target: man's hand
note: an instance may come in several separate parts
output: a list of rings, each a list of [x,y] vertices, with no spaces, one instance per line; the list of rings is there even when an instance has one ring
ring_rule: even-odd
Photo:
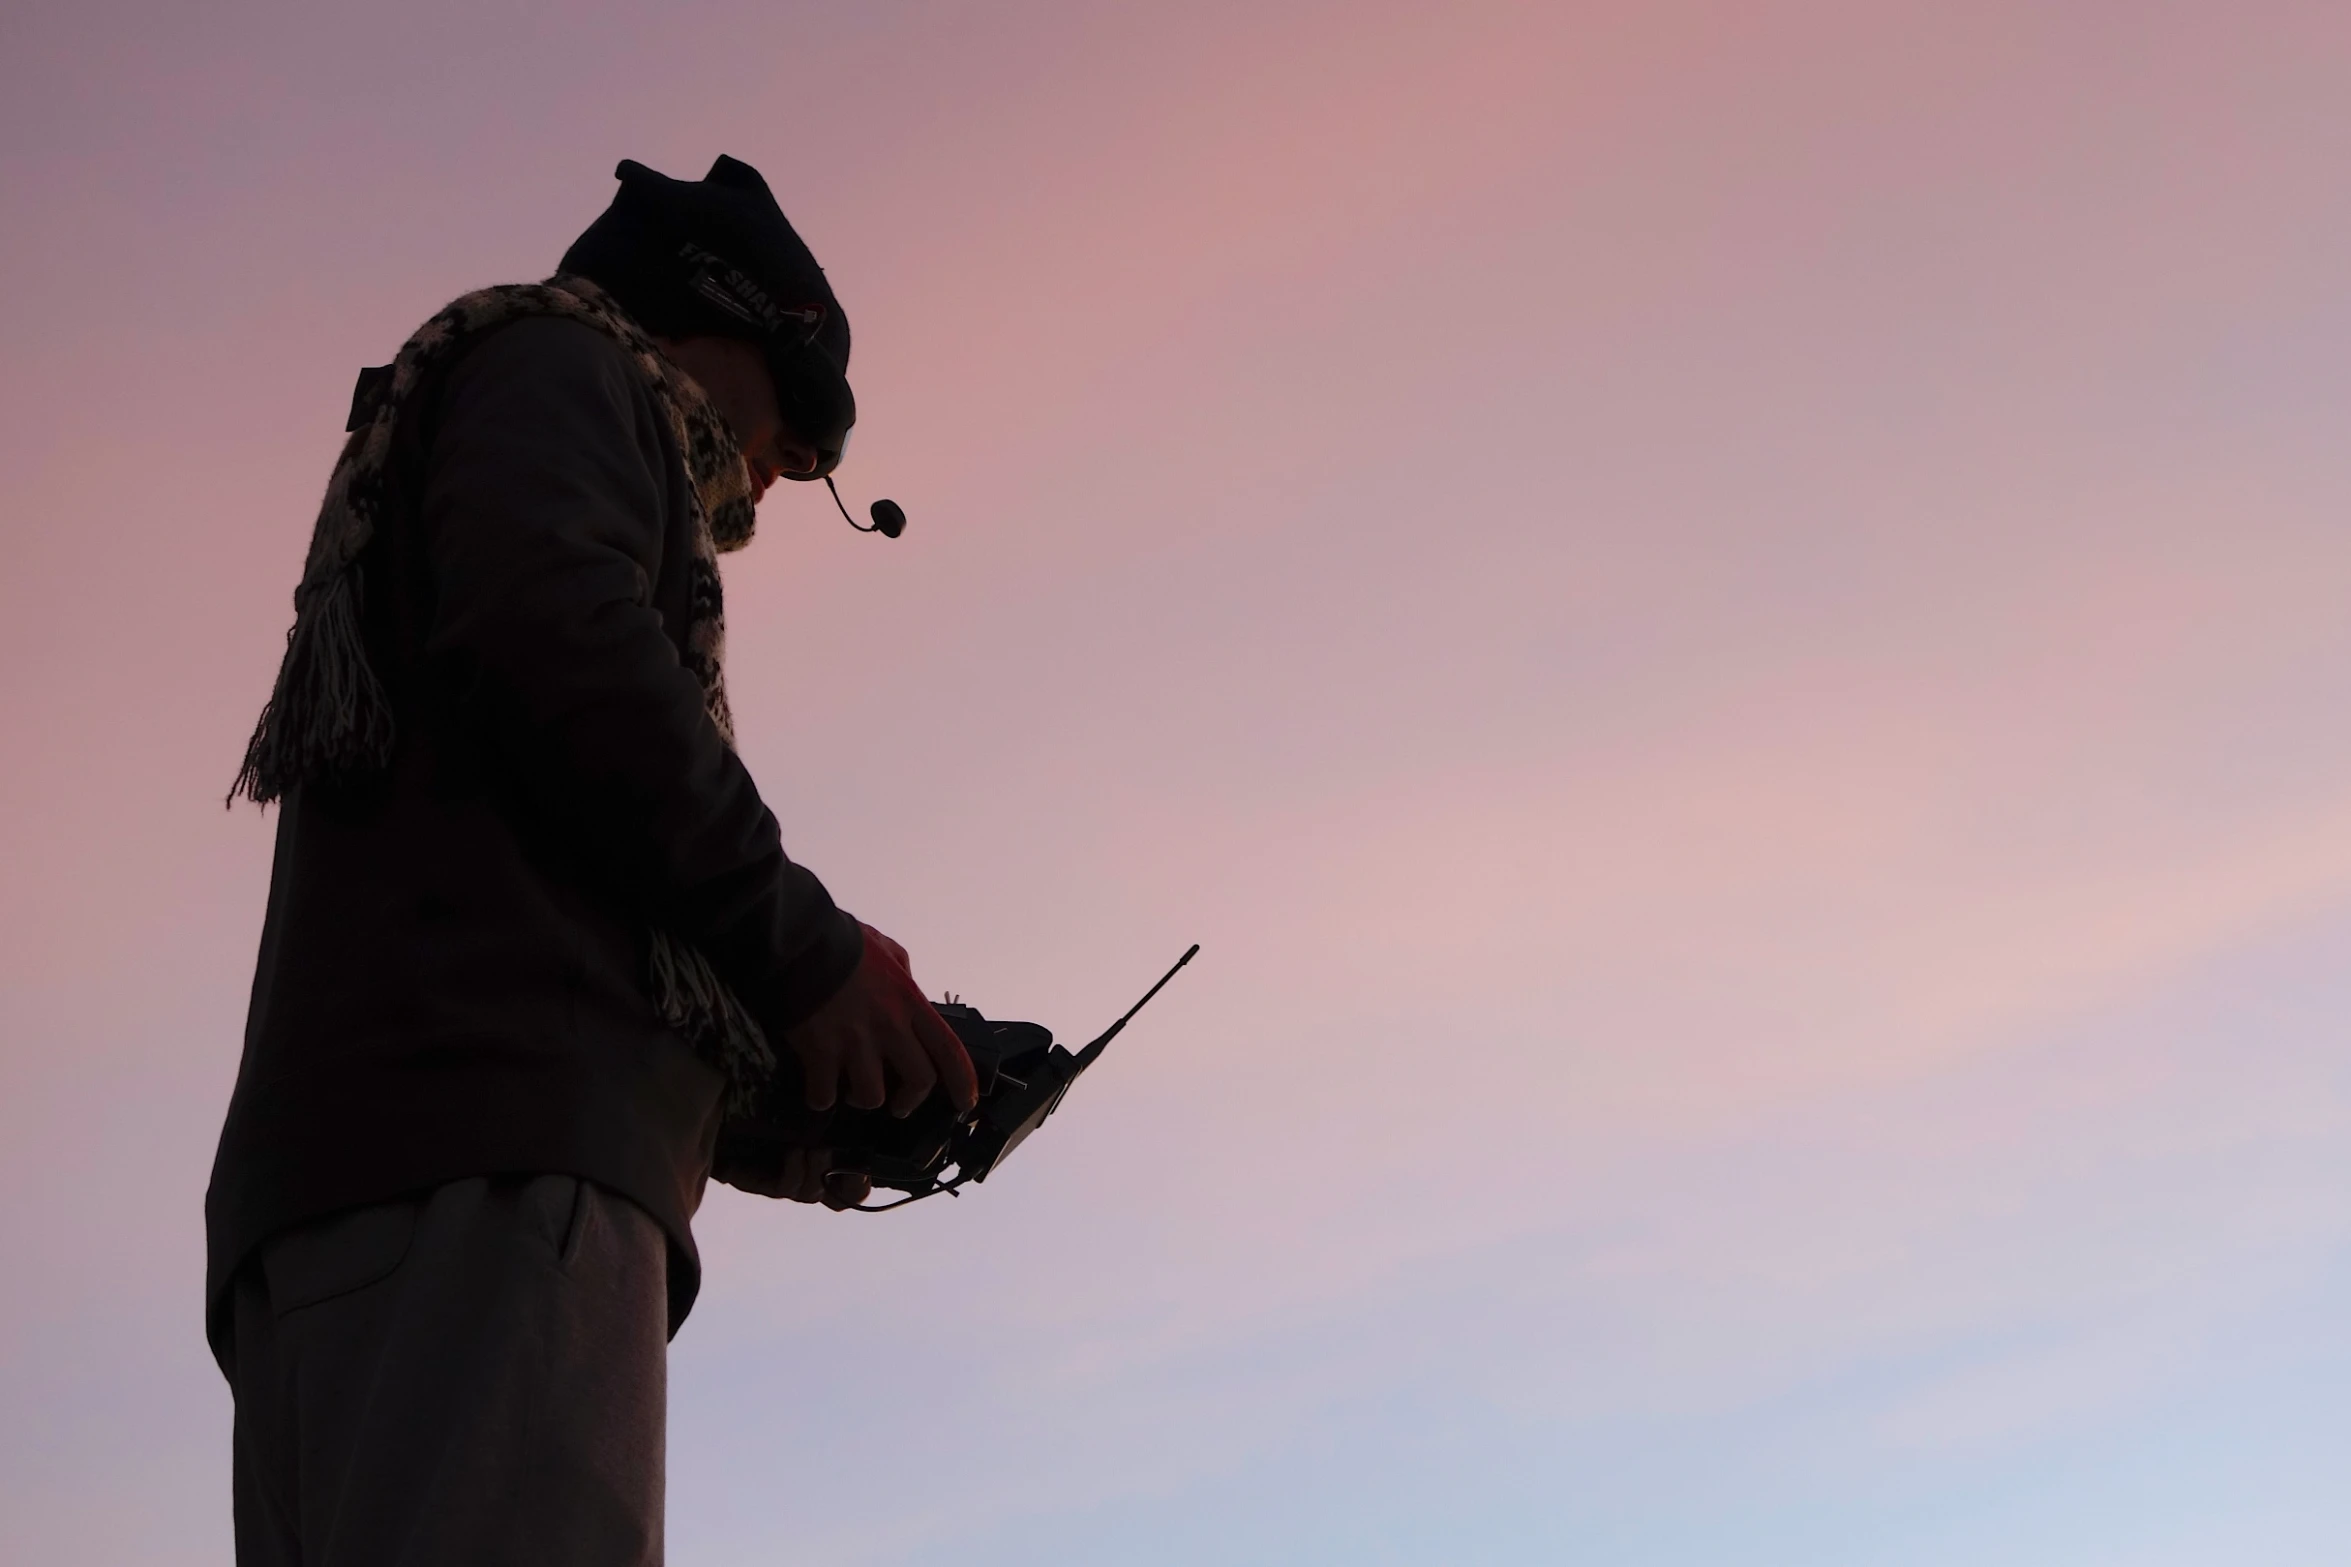
[[[861,959],[844,986],[784,1038],[801,1067],[808,1108],[822,1112],[839,1100],[856,1109],[887,1107],[898,1118],[908,1115],[939,1087],[959,1111],[970,1111],[977,1099],[976,1074],[960,1040],[928,1002],[913,979],[904,947],[867,925]]]
[[[854,1207],[864,1202],[872,1191],[871,1180],[859,1173],[832,1170],[832,1151],[823,1149],[789,1149],[777,1171],[757,1175],[729,1174],[728,1181],[743,1190],[764,1196],[803,1202],[820,1202],[836,1210]]]

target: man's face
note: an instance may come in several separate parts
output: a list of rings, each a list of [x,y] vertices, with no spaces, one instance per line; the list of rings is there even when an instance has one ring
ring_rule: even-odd
[[[663,351],[698,383],[738,437],[752,478],[755,498],[763,495],[777,478],[790,474],[815,474],[820,458],[816,448],[785,424],[763,352],[747,341],[719,336],[696,336],[683,339],[658,339]]]

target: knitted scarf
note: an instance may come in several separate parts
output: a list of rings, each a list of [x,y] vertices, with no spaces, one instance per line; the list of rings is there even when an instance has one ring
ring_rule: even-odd
[[[385,691],[369,665],[361,624],[360,555],[386,517],[393,434],[415,389],[489,331],[525,317],[552,316],[587,324],[619,343],[643,372],[685,463],[691,509],[690,616],[681,660],[700,682],[707,718],[730,748],[735,740],[723,679],[724,621],[718,555],[749,543],[754,526],[754,495],[735,435],[702,391],[602,289],[583,276],[560,274],[542,283],[495,286],[462,296],[431,317],[402,347],[387,374],[374,377],[372,410],[363,404],[331,475],[294,599],[296,615],[273,691],[256,725],[231,792],[266,806],[300,782],[346,779],[382,771],[393,757],[394,720]],[[699,950],[659,930],[650,933],[647,980],[658,1010],[727,1079],[729,1106],[741,1106],[772,1070],[775,1058],[759,1026]]]

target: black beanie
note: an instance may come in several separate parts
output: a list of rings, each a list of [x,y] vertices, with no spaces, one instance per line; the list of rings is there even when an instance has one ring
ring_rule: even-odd
[[[606,289],[647,331],[659,336],[721,335],[753,342],[765,349],[782,411],[795,432],[835,461],[856,415],[847,377],[850,327],[815,258],[790,225],[756,168],[722,154],[701,181],[677,181],[628,159],[614,171],[622,186],[610,206],[564,254],[559,270],[587,277]]]

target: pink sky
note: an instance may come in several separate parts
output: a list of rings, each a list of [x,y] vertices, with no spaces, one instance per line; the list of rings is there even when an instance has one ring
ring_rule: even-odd
[[[2351,1536],[2351,1047],[2351,536],[2350,15],[2324,5],[1807,4],[46,7],[0,32],[0,1128],[0,1555],[47,1564],[225,1561],[228,1400],[199,1339],[200,1193],[237,1052],[271,822],[218,804],[269,676],[352,375],[460,290],[545,273],[629,156],[688,175],[725,150],[764,168],[855,320],[861,425],[844,493],[907,504],[904,540],[855,538],[815,495],[778,495],[728,578],[739,727],[795,853],[909,948],[928,983],[1083,1034],[1196,939],[1204,954],[1004,1174],[962,1202],[867,1222],[715,1195],[702,1215],[710,1283],[674,1354],[672,1548],[680,1563],[1820,1563],[2333,1562]]]

